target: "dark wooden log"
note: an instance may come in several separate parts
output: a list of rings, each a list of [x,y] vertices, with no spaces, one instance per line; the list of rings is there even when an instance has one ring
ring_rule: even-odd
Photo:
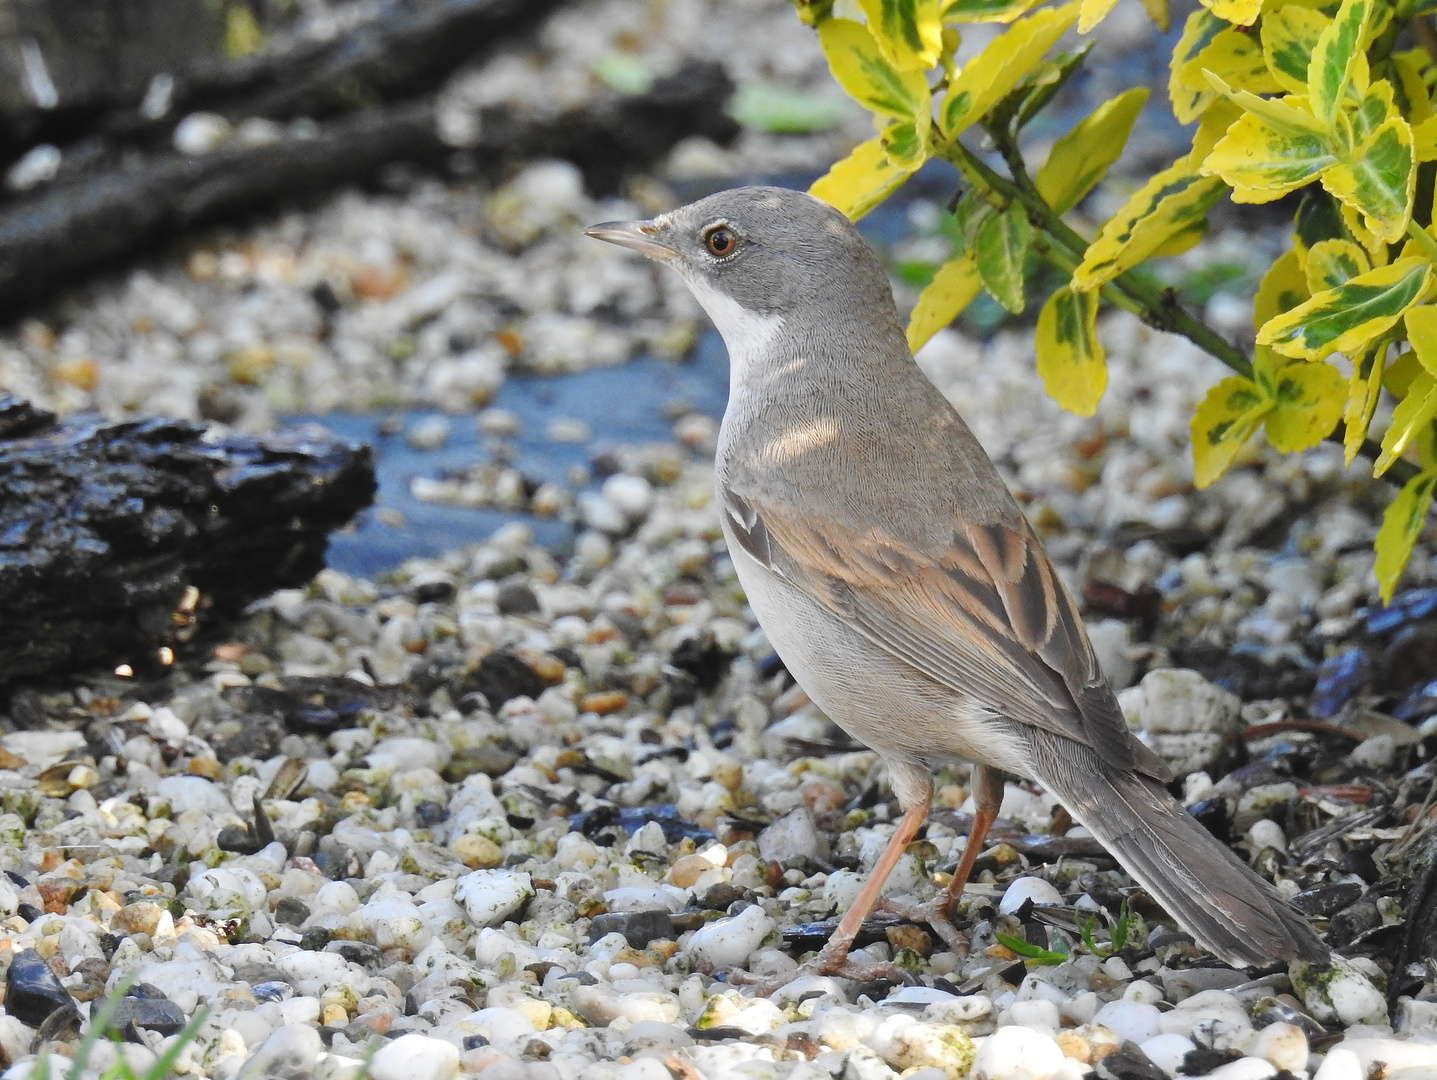
[[[453,153],[437,136],[433,101],[423,100],[364,111],[320,125],[311,137],[292,136],[264,147],[226,146],[201,158],[168,153],[52,188],[0,210],[0,309],[16,309],[75,283],[78,276],[112,264],[180,232],[260,208],[307,198],[347,183],[361,182],[385,165],[399,161],[435,163]],[[644,95],[608,95],[556,117],[537,119],[506,109],[485,110],[480,122],[481,142],[470,151],[479,166],[495,170],[538,155],[568,157],[584,170],[592,190],[611,192],[626,172],[653,162],[687,134],[704,134],[723,142],[738,130],[724,110],[733,87],[720,66],[700,65],[658,82]]]
[[[276,589],[301,585],[323,567],[328,534],[371,503],[376,488],[371,450],[316,431],[204,441],[204,427],[184,421],[154,419],[114,423],[89,414],[62,421],[13,398],[0,396],[0,642],[0,684],[67,669],[152,661],[161,646],[177,647],[205,620],[228,615]]]
[[[26,145],[44,141],[65,145],[88,136],[108,137],[111,144],[148,133],[166,133],[178,117],[195,110],[215,111],[231,117],[319,118],[411,97],[436,89],[458,66],[481,57],[537,24],[563,0],[392,0],[347,33],[331,40],[293,36],[249,57],[226,58],[218,51],[214,25],[222,5],[198,0],[24,0],[18,24],[7,33],[0,27],[0,146],[10,142],[12,158]],[[24,49],[31,50],[30,67],[38,55],[55,81],[56,104],[44,109],[35,103],[27,78]],[[151,77],[164,73],[173,79],[168,110],[160,117],[142,115],[140,106]]]

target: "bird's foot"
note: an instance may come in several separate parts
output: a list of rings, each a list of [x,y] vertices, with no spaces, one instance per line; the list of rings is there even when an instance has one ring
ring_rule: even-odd
[[[859,982],[882,980],[910,984],[916,981],[912,973],[901,966],[888,962],[860,962],[850,957],[847,949],[839,950],[826,946],[816,956],[792,970],[766,977],[757,977],[741,971],[734,972],[728,979],[734,984],[752,987],[758,996],[768,996],[789,983],[806,976],[831,976]]]
[[[894,914],[905,920],[929,925],[952,951],[961,955],[966,955],[969,944],[947,914],[952,903],[942,894],[936,900],[920,903],[885,897],[878,902],[874,909]]]

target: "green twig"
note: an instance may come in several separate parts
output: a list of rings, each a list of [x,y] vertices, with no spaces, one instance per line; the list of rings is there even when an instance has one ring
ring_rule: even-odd
[[[1417,224],[1415,220],[1409,219],[1406,230],[1409,236],[1422,246],[1430,261],[1437,263],[1437,240],[1426,230]]]
[[[995,133],[995,144],[1015,178],[1002,177],[956,138],[942,142],[937,150],[995,207],[1002,209],[1014,204],[1023,205],[1035,230],[1034,250],[1069,275],[1081,260],[1088,242],[1067,224],[1047,204],[1029,178],[1016,143],[1000,133]],[[1183,336],[1245,378],[1252,378],[1252,362],[1243,352],[1183,309],[1173,294],[1129,271],[1102,286],[1104,299],[1134,314],[1153,329]],[[1399,458],[1382,476],[1397,486],[1404,485],[1420,471],[1414,463]],[[1437,264],[1437,239],[1411,221],[1407,230]],[[1361,456],[1375,461],[1382,451],[1379,444],[1368,438],[1359,450]],[[1344,438],[1335,434],[1327,439],[1341,445]]]
[[[1153,329],[1185,337],[1242,376],[1252,378],[1251,362],[1243,352],[1182,308],[1173,295],[1127,271],[1109,283],[1114,291],[1128,298],[1133,306],[1122,305]],[[937,148],[942,156],[957,168],[973,186],[991,191],[1007,202],[1023,204],[1035,229],[1063,246],[1080,259],[1088,242],[1060,218],[1029,183],[1027,191],[1016,181],[1001,176],[955,138],[942,141]]]

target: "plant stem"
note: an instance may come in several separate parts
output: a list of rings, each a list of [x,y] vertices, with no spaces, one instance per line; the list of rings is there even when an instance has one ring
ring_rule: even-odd
[[[1429,233],[1414,221],[1409,219],[1407,226],[1407,234],[1421,245],[1430,261],[1437,263],[1437,240]]]
[[[1088,242],[1060,218],[1044,200],[1028,176],[1020,151],[1010,137],[994,132],[995,144],[1015,178],[1002,177],[956,138],[939,142],[938,153],[958,170],[963,177],[1001,210],[1015,203],[1023,206],[1035,230],[1033,244],[1036,251],[1058,268],[1070,274],[1081,261]],[[1153,329],[1185,337],[1243,377],[1252,378],[1252,361],[1238,348],[1182,309],[1174,295],[1128,271],[1102,286],[1103,297],[1114,305],[1132,313]],[[1399,459],[1385,472],[1383,478],[1401,487],[1421,470],[1409,460]],[[1437,264],[1437,239],[1410,220],[1407,231]],[[1381,455],[1381,446],[1370,438],[1362,444],[1360,455],[1374,461]],[[1327,440],[1342,444],[1342,436],[1333,433]]]
[[[1123,305],[1151,328],[1185,337],[1242,376],[1252,378],[1251,362],[1243,352],[1183,309],[1172,294],[1143,280],[1130,272],[1125,272],[1111,281],[1112,290],[1126,296],[1134,306]],[[939,153],[959,170],[974,186],[992,191],[1008,202],[1023,204],[1035,229],[1061,244],[1080,260],[1088,242],[1063,221],[1047,204],[1029,182],[1026,190],[1018,183],[1001,176],[954,137],[938,144]]]

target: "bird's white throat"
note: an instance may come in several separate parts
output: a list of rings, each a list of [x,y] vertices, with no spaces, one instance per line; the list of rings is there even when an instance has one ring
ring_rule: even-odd
[[[692,278],[686,275],[687,283],[698,301],[710,317],[724,340],[729,356],[731,394],[736,394],[751,376],[759,375],[755,367],[762,364],[770,346],[775,340],[785,324],[781,316],[760,314],[744,307],[740,303],[705,280]]]

